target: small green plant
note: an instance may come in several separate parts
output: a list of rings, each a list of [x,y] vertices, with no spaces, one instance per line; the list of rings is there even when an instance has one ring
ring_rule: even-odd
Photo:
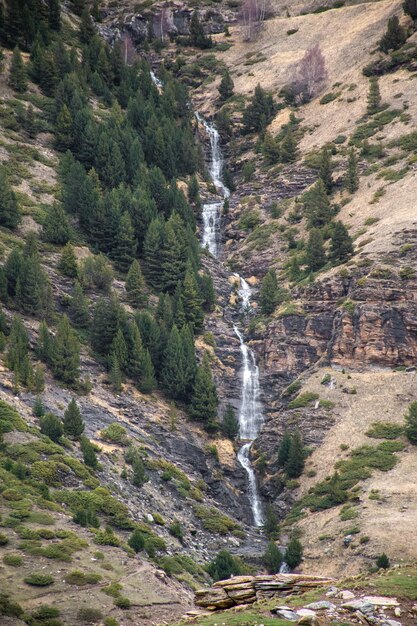
[[[127,597],[123,596],[118,596],[114,601],[115,606],[116,606],[121,609],[125,610],[130,608],[131,606],[131,602]]]
[[[8,544],[9,543],[9,539],[7,535],[3,533],[0,533],[0,546],[4,546]]]
[[[121,424],[114,422],[100,432],[101,437],[106,440],[112,443],[116,443],[124,445],[128,444],[127,443],[127,433],[125,428]]]
[[[17,554],[12,554],[10,553],[3,556],[3,562],[7,565],[14,567],[19,567],[23,564],[24,560],[21,556]]]
[[[69,584],[83,586],[89,584],[95,584],[99,582],[102,578],[100,574],[92,573],[85,573],[79,570],[74,570],[66,575],[65,581]]]
[[[53,577],[47,574],[37,573],[33,573],[23,579],[25,583],[32,586],[43,587],[51,585],[54,583]]]
[[[101,610],[91,607],[84,607],[80,608],[77,614],[77,619],[84,624],[88,624],[100,622],[103,617]]]
[[[404,433],[404,429],[401,425],[384,422],[376,422],[371,425],[365,435],[371,438],[393,440],[398,438]]]
[[[314,401],[319,399],[319,395],[317,393],[308,391],[299,395],[293,400],[289,403],[288,408],[291,409],[303,408],[306,407]]]
[[[386,553],[383,553],[377,557],[376,562],[376,567],[379,569],[389,569],[390,565],[390,561]]]

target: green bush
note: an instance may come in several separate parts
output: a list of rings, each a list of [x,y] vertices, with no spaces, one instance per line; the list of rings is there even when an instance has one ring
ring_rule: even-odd
[[[114,601],[115,606],[122,609],[129,609],[131,606],[131,602],[127,597],[123,596],[118,596]]]
[[[285,397],[290,397],[300,390],[302,386],[302,385],[301,381],[297,380],[292,383],[283,391],[282,396]]]
[[[102,612],[98,609],[90,607],[84,607],[78,610],[77,619],[84,624],[96,623],[102,620],[103,616]]]
[[[183,540],[184,534],[182,526],[178,520],[174,520],[174,521],[169,527],[169,533],[174,537],[181,541]]]
[[[145,543],[144,547],[146,552],[150,558],[155,558],[157,552],[164,551],[166,550],[166,545],[165,541],[161,538],[155,535],[151,535],[145,539]]]
[[[14,602],[10,600],[8,595],[0,592],[0,615],[4,616],[13,617],[21,617],[23,613],[23,609],[19,604]]]
[[[240,530],[240,525],[235,521],[214,507],[210,507],[203,505],[194,505],[194,511],[196,515],[201,521],[204,528],[208,531],[222,535],[226,535]]]
[[[125,445],[127,444],[127,433],[125,428],[121,424],[114,422],[100,432],[100,436],[104,439],[110,442]]]
[[[377,557],[376,561],[376,565],[378,569],[389,569],[390,565],[390,561],[388,557],[385,553],[383,553]]]
[[[65,581],[69,584],[74,585],[83,586],[89,584],[96,584],[101,580],[102,576],[96,573],[85,573],[79,570],[74,570],[66,575]]]
[[[365,435],[371,438],[392,440],[396,439],[401,436],[404,432],[404,428],[400,425],[384,422],[376,422],[371,425]]]
[[[45,620],[50,620],[59,617],[60,613],[59,608],[47,605],[42,605],[32,612],[31,617],[33,619],[42,621]],[[49,626],[49,622],[48,624],[45,626]]]
[[[11,553],[4,555],[3,560],[3,562],[7,565],[15,567],[19,567],[24,563],[23,559],[20,555],[16,554],[9,554]]]
[[[137,553],[144,549],[145,545],[145,537],[143,533],[138,529],[135,529],[131,535],[128,540],[128,545]]]
[[[324,105],[333,101],[340,97],[341,93],[340,91],[336,92],[330,92],[324,95],[319,101],[321,105]]]
[[[53,577],[47,574],[37,573],[33,573],[23,579],[25,583],[32,586],[43,587],[51,585],[54,583]]]
[[[320,398],[317,393],[307,391],[301,394],[296,398],[289,403],[288,408],[291,409],[302,408],[308,406],[312,402]]]
[[[107,586],[102,588],[101,591],[105,593],[107,595],[115,598],[119,596],[120,596],[120,592],[123,588],[123,587],[120,583],[114,582]]]
[[[111,617],[107,617],[104,621],[104,626],[120,626],[118,621],[115,618]]]
[[[4,546],[8,544],[9,543],[9,539],[7,535],[3,533],[0,533],[0,546]]]
[[[214,581],[224,580],[229,578],[234,575],[240,575],[246,572],[243,562],[238,558],[233,556],[226,550],[222,550],[217,555],[213,561],[207,565],[206,570]]]

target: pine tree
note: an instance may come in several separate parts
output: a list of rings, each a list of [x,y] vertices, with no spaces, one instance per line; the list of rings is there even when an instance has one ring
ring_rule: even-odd
[[[36,118],[34,109],[32,105],[29,105],[26,110],[23,125],[26,132],[31,139],[36,138],[38,131],[38,123]]]
[[[275,112],[275,106],[271,95],[266,93],[264,89],[258,84],[255,89],[252,99],[244,111],[243,116],[244,132],[248,133],[252,131],[257,132],[263,132],[272,119]]]
[[[47,413],[39,419],[41,433],[49,437],[53,441],[57,443],[59,442],[64,432],[63,427],[62,421],[55,415],[51,413]]]
[[[63,424],[64,432],[65,434],[77,439],[81,436],[85,429],[85,425],[83,420],[78,406],[75,400],[72,398],[64,414]]]
[[[371,77],[369,85],[369,89],[367,99],[367,114],[372,115],[379,111],[381,107],[381,96],[379,86],[379,82],[377,77]]]
[[[376,562],[376,567],[379,569],[389,569],[390,565],[390,561],[388,557],[384,551],[382,554],[377,557]]]
[[[62,251],[60,259],[58,263],[58,268],[63,275],[72,278],[76,278],[78,275],[78,266],[77,259],[75,254],[74,247],[69,243],[67,243]]]
[[[90,442],[88,438],[82,436],[81,441],[81,449],[83,456],[83,460],[85,464],[93,469],[97,469],[98,465],[98,461],[96,451],[96,447]]]
[[[413,402],[408,406],[408,411],[405,417],[406,423],[405,434],[411,444],[417,445],[417,402]]]
[[[173,214],[166,224],[161,254],[162,284],[163,290],[173,294],[179,282],[183,280],[186,268],[186,250],[185,233],[183,223],[178,214]]]
[[[269,165],[273,165],[279,163],[281,159],[281,144],[278,139],[273,137],[271,133],[265,131],[264,139],[262,145],[262,151],[266,161]]]
[[[34,392],[36,393],[40,393],[44,391],[45,387],[45,376],[43,367],[41,365],[37,365],[34,369],[33,374],[33,382],[32,387]]]
[[[100,298],[94,307],[93,318],[91,325],[91,333],[90,337],[93,350],[104,357],[109,354],[112,341],[118,329],[120,317],[120,306],[117,300],[114,298],[107,302],[104,298]]]
[[[45,322],[46,321],[42,321],[39,327],[37,342],[36,347],[36,353],[37,357],[45,363],[50,364],[52,356],[52,337]]]
[[[165,229],[164,224],[160,218],[155,218],[150,224],[145,237],[144,244],[144,270],[148,283],[156,289],[160,289],[162,285],[161,256],[164,234]]]
[[[198,367],[193,388],[189,411],[191,418],[203,422],[207,430],[212,430],[216,428],[216,424],[218,401],[216,388],[212,378],[212,375],[207,356],[205,356],[202,365]]]
[[[320,155],[320,162],[319,173],[320,177],[324,184],[327,193],[331,193],[333,185],[333,181],[332,172],[333,168],[331,160],[330,152],[327,148],[323,148]]]
[[[197,11],[194,11],[191,18],[190,25],[190,41],[191,45],[201,49],[206,49],[212,47],[212,42],[211,37],[207,37],[204,32],[204,30],[199,18]]]
[[[11,187],[5,172],[1,167],[0,169],[0,226],[13,229],[16,228],[20,220],[20,214],[16,196]]]
[[[232,406],[228,404],[223,415],[222,425],[222,429],[226,437],[232,440],[232,441],[236,439],[239,434],[240,427],[234,410]]]
[[[117,358],[113,355],[111,355],[110,360],[110,365],[109,380],[112,387],[114,393],[119,394],[122,390],[122,381],[123,379],[119,363],[118,364]]]
[[[345,225],[340,221],[336,221],[333,226],[331,233],[330,252],[330,258],[336,262],[344,262],[352,255],[354,251],[352,238],[351,238]]]
[[[89,9],[86,5],[83,10],[82,9],[80,28],[79,34],[81,43],[89,44],[91,40],[94,37],[96,30],[91,17]]]
[[[8,343],[8,349],[6,355],[6,364],[9,369],[15,373],[17,378],[22,384],[27,385],[31,382],[31,371],[28,353],[29,345],[29,338],[25,327],[20,317],[15,316],[12,321]]]
[[[291,437],[290,433],[286,431],[283,436],[278,451],[278,464],[280,468],[285,468],[288,461],[289,454],[291,443]]]
[[[305,463],[304,454],[304,448],[300,434],[297,430],[291,438],[291,441],[288,453],[288,457],[287,462],[285,468],[287,476],[292,479],[297,478],[302,474],[304,467]]]
[[[126,211],[121,217],[117,234],[115,240],[112,256],[115,262],[116,268],[122,272],[127,272],[135,257],[137,246],[131,221],[129,214]]]
[[[224,73],[220,83],[219,88],[220,100],[225,101],[232,97],[234,89],[234,83],[228,70],[227,69]]]
[[[42,401],[41,397],[38,395],[35,400],[35,402],[33,408],[33,412],[34,416],[39,418],[43,416],[45,413],[45,408]]]
[[[83,291],[81,284],[76,280],[74,287],[69,307],[69,313],[72,323],[79,328],[87,328],[89,325],[90,318],[89,314],[88,301]]]
[[[165,352],[161,374],[161,384],[168,396],[174,399],[181,399],[185,397],[186,393],[186,365],[183,347],[180,335],[177,326],[173,325],[171,330],[169,336]]]
[[[283,555],[278,547],[274,541],[269,542],[266,550],[263,556],[263,563],[267,570],[269,574],[274,574],[279,573],[282,563],[283,559]]]
[[[58,150],[64,151],[70,149],[73,144],[73,137],[72,133],[73,129],[73,120],[70,112],[66,104],[63,104],[57,116],[55,126],[55,145]]]
[[[116,333],[113,339],[110,349],[110,353],[111,357],[115,357],[122,371],[126,371],[128,360],[128,350],[124,335],[120,327]]]
[[[197,211],[199,211],[201,207],[201,200],[199,191],[200,191],[199,183],[196,175],[194,173],[190,179],[188,185],[188,199],[190,203],[194,204]]]
[[[13,51],[13,53],[10,68],[9,79],[9,83],[10,87],[19,93],[24,93],[27,89],[27,74],[24,62],[22,57],[18,46],[16,46]]]
[[[266,315],[269,315],[273,313],[277,305],[278,301],[278,284],[275,270],[271,268],[267,273],[263,279],[259,295],[259,302],[262,313]]]
[[[156,386],[155,372],[150,353],[148,349],[144,348],[141,354],[141,374],[137,386],[140,391],[145,394],[151,393],[155,390]]]
[[[379,43],[380,50],[387,53],[391,50],[397,50],[406,43],[407,37],[407,32],[400,24],[398,16],[395,15],[389,18],[386,32],[381,39]]]
[[[204,311],[211,312],[215,310],[216,302],[216,294],[212,277],[209,273],[204,273],[197,276],[198,283]]]
[[[344,184],[346,188],[351,194],[355,193],[358,189],[359,185],[358,164],[356,154],[354,148],[352,147],[349,152],[348,164]]]
[[[325,265],[326,261],[326,256],[323,243],[323,239],[320,230],[316,228],[312,228],[309,237],[306,248],[306,262],[310,271],[314,272],[319,270]]]
[[[303,553],[302,543],[296,538],[292,538],[288,544],[285,553],[284,560],[290,568],[293,569],[298,566],[301,562]]]
[[[132,533],[129,538],[128,541],[128,545],[137,553],[143,550],[145,546],[145,539],[143,533],[138,529],[140,528],[136,528]]]
[[[139,488],[143,486],[149,479],[149,478],[146,474],[143,461],[142,461],[141,457],[137,455],[134,460],[132,464],[133,475],[132,476],[132,484]]]
[[[60,0],[48,0],[48,21],[50,29],[56,31],[60,31],[61,27],[61,21]]]
[[[47,215],[43,227],[42,235],[45,241],[56,244],[61,245],[67,244],[71,237],[72,231],[67,215],[62,207],[60,203],[55,202],[48,209]]]
[[[125,285],[128,300],[131,305],[136,308],[145,307],[148,302],[148,298],[145,292],[145,282],[139,262],[135,259],[132,263],[129,269],[126,280]]]
[[[186,321],[190,323],[194,331],[201,329],[204,321],[204,315],[202,307],[202,302],[195,274],[191,267],[189,266],[186,272],[181,291],[181,299]]]
[[[76,383],[79,377],[80,349],[79,343],[77,337],[70,324],[66,315],[63,315],[60,320],[57,327],[57,331],[52,344],[52,368],[54,375],[65,383],[70,385]]]
[[[292,126],[288,124],[288,126],[283,139],[280,145],[279,152],[281,162],[286,163],[292,163],[296,161],[298,154],[297,142],[295,134]]]
[[[197,364],[195,350],[193,330],[190,324],[184,324],[180,331],[180,338],[182,346],[182,351],[184,359],[184,381],[185,399],[189,398],[192,391],[197,370]]]
[[[326,188],[323,180],[320,178],[311,189],[304,194],[302,198],[308,222],[308,228],[319,228],[328,224],[332,216],[332,212],[329,200],[326,192]]]

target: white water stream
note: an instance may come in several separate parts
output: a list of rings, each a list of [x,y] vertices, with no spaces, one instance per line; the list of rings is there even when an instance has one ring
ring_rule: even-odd
[[[245,342],[243,335],[235,324],[234,331],[239,339],[242,358],[241,378],[242,382],[241,397],[239,411],[240,439],[244,442],[238,453],[238,460],[247,473],[248,479],[248,495],[252,511],[255,526],[261,527],[264,520],[262,506],[255,474],[250,459],[250,452],[251,446],[258,434],[263,422],[263,417],[260,399],[259,369],[253,352]],[[211,157],[209,170],[213,183],[223,199],[229,198],[230,192],[222,181],[223,158],[221,150],[219,134],[215,126],[207,122],[197,112],[196,117],[199,123],[203,125],[210,141]],[[211,254],[216,258],[219,254],[219,238],[223,201],[204,203],[202,211],[203,225],[202,247],[208,247]],[[236,274],[239,281],[238,294],[241,300],[241,308],[243,315],[250,310],[251,287],[243,278]]]

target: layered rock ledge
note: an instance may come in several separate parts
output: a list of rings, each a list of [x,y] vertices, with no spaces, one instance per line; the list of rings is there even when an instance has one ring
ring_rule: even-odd
[[[237,605],[251,604],[261,599],[289,595],[287,594],[301,593],[309,589],[333,585],[334,579],[316,576],[299,574],[277,574],[273,575],[243,576],[238,576],[215,583],[212,587],[195,591],[195,605],[212,611],[230,608]]]

